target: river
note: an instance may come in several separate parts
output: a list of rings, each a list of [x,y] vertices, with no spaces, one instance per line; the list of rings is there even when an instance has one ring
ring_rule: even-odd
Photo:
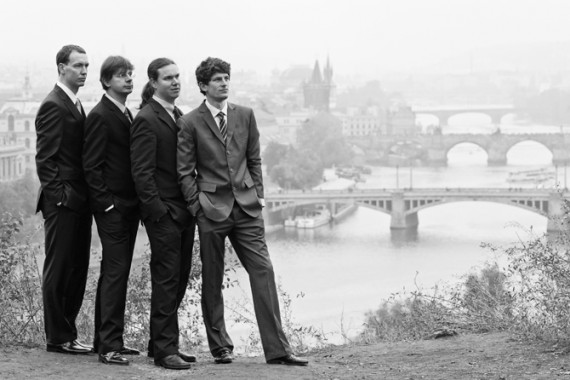
[[[282,286],[293,298],[293,319],[304,326],[311,325],[325,332],[332,343],[342,342],[341,335],[354,336],[361,331],[365,313],[376,308],[394,292],[415,290],[417,285],[425,290],[437,284],[456,284],[465,273],[481,268],[486,262],[501,262],[501,258],[479,245],[484,242],[504,246],[529,237],[528,228],[538,235],[546,232],[546,218],[534,213],[511,206],[487,202],[460,202],[425,209],[419,213],[419,226],[417,232],[390,231],[390,216],[367,208],[359,208],[350,216],[341,222],[311,230],[288,229],[269,234],[267,239],[276,274]],[[552,154],[541,144],[525,141],[512,148],[508,155],[508,165],[487,167],[485,153],[473,144],[462,144],[451,150],[448,156],[448,166],[440,168],[419,167],[411,168],[372,167],[372,172],[360,186],[365,188],[424,187],[513,187],[506,180],[510,171],[533,169],[544,166],[552,171]],[[458,126],[451,126],[443,133],[492,133],[497,126],[464,123],[461,119]],[[558,127],[518,125],[507,122],[500,128],[511,133],[542,131],[560,132]],[[243,295],[235,289],[227,291],[226,304]],[[241,269],[238,273],[244,288],[248,290],[246,274]],[[558,182],[564,183],[563,168],[558,169]],[[236,338],[244,332],[238,327],[234,327]],[[516,187],[532,187],[536,184],[516,184]],[[294,298],[301,291],[305,297]]]

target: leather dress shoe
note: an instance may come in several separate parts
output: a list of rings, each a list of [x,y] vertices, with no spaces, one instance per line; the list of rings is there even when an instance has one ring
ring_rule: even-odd
[[[88,354],[92,352],[91,349],[86,348],[75,343],[77,341],[73,341],[60,344],[47,344],[46,350],[49,352],[63,353],[68,354]]]
[[[303,366],[307,366],[308,364],[308,360],[301,358],[297,357],[291,354],[286,356],[269,360],[268,359],[267,364],[282,364],[286,365]]]
[[[129,365],[129,361],[127,358],[123,357],[121,353],[115,351],[111,351],[105,354],[99,354],[99,362],[106,364],[123,365]]]
[[[136,349],[125,346],[123,346],[118,352],[122,355],[140,355],[140,351],[136,350]]]
[[[218,364],[228,364],[233,362],[233,357],[232,352],[228,349],[221,349],[217,354],[214,359],[215,363]]]
[[[180,370],[191,369],[191,364],[181,359],[178,354],[172,354],[158,360],[155,360],[155,365],[163,367],[167,369]]]
[[[75,345],[80,346],[91,351],[92,352],[97,352],[94,349],[94,347],[83,343],[75,339],[73,342]]]
[[[196,362],[196,357],[193,355],[191,355],[180,351],[179,350],[178,355],[183,361],[190,363]]]

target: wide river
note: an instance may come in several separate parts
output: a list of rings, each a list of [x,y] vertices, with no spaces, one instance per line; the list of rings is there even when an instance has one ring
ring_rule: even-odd
[[[481,267],[487,262],[501,262],[501,258],[479,245],[484,242],[504,246],[529,237],[528,229],[532,228],[534,234],[543,234],[546,229],[546,218],[534,213],[511,206],[487,202],[460,202],[429,208],[419,213],[419,226],[417,232],[391,231],[389,215],[366,208],[359,208],[350,216],[338,223],[311,230],[288,229],[269,234],[267,238],[277,277],[284,290],[293,297],[293,319],[303,325],[312,325],[328,334],[331,342],[340,342],[341,333],[353,336],[361,331],[365,313],[376,308],[394,292],[413,291],[418,285],[425,290],[437,284],[456,283],[466,274]],[[474,145],[462,144],[451,150],[448,156],[448,166],[440,168],[406,168],[375,167],[360,188],[380,188],[409,187],[411,181],[413,187],[534,187],[533,183],[512,185],[507,179],[509,172],[543,167],[553,170],[551,153],[541,144],[530,142],[523,142],[510,149],[507,166],[487,167],[486,153]],[[535,126],[519,126],[506,123],[500,127],[506,133],[539,132],[560,132],[559,127]],[[495,127],[491,125],[480,127],[480,121],[473,125],[463,123],[458,127],[451,127],[443,133],[457,133],[466,132],[491,133]],[[249,293],[230,289],[226,294],[226,303]],[[249,290],[245,271],[240,270],[243,288]],[[564,168],[558,168],[558,182],[564,184]],[[242,329],[235,326],[235,337],[242,334]],[[294,298],[301,291],[305,297]]]

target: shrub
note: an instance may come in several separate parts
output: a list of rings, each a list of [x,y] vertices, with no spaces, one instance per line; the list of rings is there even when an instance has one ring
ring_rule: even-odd
[[[36,240],[43,230],[41,225],[32,230],[24,237],[20,237],[22,229],[26,229],[22,217],[4,213],[0,218],[0,345],[17,344],[29,344],[36,345],[45,344],[45,340],[41,286],[41,275],[37,260],[38,255],[43,255],[43,244],[34,244],[29,241]],[[125,328],[124,339],[128,344],[142,351],[146,350],[149,336],[151,284],[150,275],[150,250],[148,245],[141,258],[133,260],[129,281],[125,314]],[[199,254],[199,242],[196,235],[192,259],[192,268],[186,294],[179,309],[180,347],[194,347],[202,345],[205,341],[201,311],[201,264]],[[303,327],[292,320],[292,298],[279,286],[279,292],[282,303],[283,327],[293,346],[299,352],[305,351],[312,342],[324,342],[323,336],[312,327]],[[76,321],[79,336],[86,342],[93,341],[95,300],[100,267],[91,267],[88,274],[87,284],[82,306]],[[246,322],[252,328],[247,344],[260,352],[259,336],[251,302],[239,300],[226,305],[227,309],[242,311],[229,316],[235,323]],[[227,249],[224,288],[240,286],[235,277],[235,269],[240,265],[229,243]],[[100,259],[99,252],[92,252],[91,261]]]
[[[41,277],[36,259],[39,250],[37,246],[30,244],[28,239],[21,242],[17,240],[17,236],[23,225],[23,220],[21,216],[16,216],[9,213],[5,213],[0,216],[0,344],[4,345],[9,343],[32,344],[44,341],[41,287]]]
[[[454,286],[434,287],[429,292],[418,288],[410,293],[395,293],[376,310],[367,312],[363,331],[360,338],[367,342],[379,340],[390,341],[413,340],[450,335],[454,335],[456,329],[460,329],[474,332],[503,330],[509,327],[512,321],[512,297],[506,289],[507,277],[496,264],[492,265],[487,264],[479,273],[468,273],[460,283]]]

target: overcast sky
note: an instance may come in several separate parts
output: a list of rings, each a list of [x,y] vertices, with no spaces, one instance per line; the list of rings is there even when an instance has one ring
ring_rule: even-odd
[[[0,27],[0,53],[2,62],[20,62],[33,66],[53,66],[55,53],[63,44],[74,43],[84,46],[95,68],[109,54],[123,54],[131,59],[140,71],[144,71],[150,60],[165,55],[191,70],[206,56],[217,56],[230,62],[235,70],[253,70],[268,73],[275,68],[282,69],[294,64],[313,64],[316,58],[323,62],[329,54],[336,75],[354,72],[368,73],[372,76],[395,69],[405,69],[478,48],[507,43],[570,40],[570,1],[564,0],[214,0],[83,0],[3,0]]]

